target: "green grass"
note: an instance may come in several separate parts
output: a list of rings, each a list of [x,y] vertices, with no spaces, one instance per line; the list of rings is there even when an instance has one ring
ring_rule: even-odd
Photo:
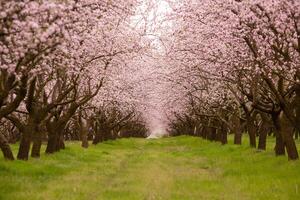
[[[67,143],[67,149],[53,155],[42,154],[41,159],[31,159],[27,162],[21,161],[7,162],[0,156],[0,199],[7,200],[33,200],[37,199],[46,200],[59,200],[63,199],[70,200],[82,199],[86,200],[101,199],[139,200],[148,199],[176,200],[203,199],[273,199],[300,199],[300,161],[289,162],[286,157],[275,157],[272,150],[274,141],[270,139],[267,152],[261,152],[249,148],[246,142],[241,147],[230,144],[223,146],[193,137],[182,136],[155,140],[135,139],[124,139],[103,143],[83,150],[78,143]]]

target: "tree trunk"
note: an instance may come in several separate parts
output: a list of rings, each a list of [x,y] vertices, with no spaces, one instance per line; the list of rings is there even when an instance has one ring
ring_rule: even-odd
[[[28,160],[30,148],[31,143],[31,139],[29,134],[25,132],[24,132],[21,137],[20,146],[19,144],[19,149],[17,157],[20,160]]]
[[[220,127],[217,129],[216,130],[216,141],[221,142],[222,140],[222,131]]]
[[[110,139],[110,135],[109,131],[104,131],[103,137],[103,141],[106,141]]]
[[[88,141],[87,136],[85,136],[82,138],[82,142],[81,146],[84,148],[88,148],[89,144]]]
[[[209,137],[210,141],[216,141],[217,138],[216,135],[217,137],[216,132],[216,128],[212,127],[208,129],[210,129],[210,139]]]
[[[221,130],[220,128],[221,133],[220,131],[221,137],[221,141],[222,145],[227,144],[228,143],[227,136],[227,129],[225,123],[222,122],[221,125]]]
[[[58,151],[62,149],[65,149],[64,137],[63,134],[60,134],[58,138],[57,152]]]
[[[285,144],[289,160],[296,160],[299,158],[297,149],[293,136],[293,132],[294,128],[289,120],[283,112],[280,117],[280,130],[283,140]]]
[[[262,150],[266,150],[266,142],[267,138],[268,128],[264,127],[263,127],[260,133],[259,134],[258,149]],[[263,126],[265,125],[261,125]]]
[[[272,119],[274,127],[275,136],[276,136],[275,153],[276,156],[285,155],[285,146],[281,133],[280,128],[279,117],[279,113],[273,113],[272,115]]]
[[[8,142],[7,141],[3,134],[0,133],[0,147],[2,151],[3,155],[6,160],[14,160],[14,157],[11,149]]]
[[[241,139],[242,141],[242,135],[241,130],[237,129],[235,132],[234,137],[234,144],[241,145],[242,143]]]
[[[247,119],[247,121],[246,126],[247,124],[247,129],[249,137],[250,147],[256,148],[256,130],[255,126],[254,121],[252,118],[252,116],[248,116]]]
[[[281,135],[279,131],[278,130],[274,130],[276,131],[275,133],[276,137],[275,152],[276,156],[285,155],[285,145]]]
[[[33,145],[31,151],[31,157],[35,158],[39,158],[40,156],[40,151],[42,143],[42,136],[41,134],[38,126],[36,126],[35,129],[32,134],[33,138],[32,136]]]
[[[55,153],[57,151],[58,147],[57,148],[59,141],[59,134],[57,124],[57,122],[53,121],[54,122],[49,122],[46,126],[48,134],[48,139],[47,146],[45,152],[45,153],[50,154]]]
[[[95,128],[94,135],[95,133],[92,144],[96,145],[97,144],[101,142],[102,142],[102,136],[100,135],[102,135],[100,131],[100,129],[98,123],[95,124]]]
[[[87,128],[86,127],[82,127],[81,130],[81,138],[82,144],[80,145],[84,148],[88,148],[89,144],[88,143],[88,137]]]
[[[212,135],[212,128],[211,127],[207,127],[206,129],[207,133],[207,138],[210,142],[211,141],[213,140]]]
[[[66,123],[60,124],[59,125],[59,121],[52,121],[45,127],[47,127],[48,135],[48,141],[46,149],[46,153],[50,153],[48,154],[54,153],[60,151],[60,149],[65,149],[64,140],[64,134],[63,136],[65,125],[66,127]]]
[[[93,144],[95,145],[101,142],[102,142],[102,138],[101,133],[97,132],[99,133],[96,133],[93,140]]]
[[[19,150],[17,158],[20,160],[28,160],[31,143],[34,138],[34,142],[36,138],[38,140],[37,138],[41,137],[41,136],[38,131],[38,125],[36,121],[34,120],[32,116],[29,116],[28,122],[27,123],[22,132],[21,140],[20,143]],[[39,150],[38,145],[38,143],[36,143],[35,146],[35,151],[37,151]],[[38,155],[37,154],[37,152],[35,152],[34,156]]]
[[[203,139],[207,139],[208,137],[208,131],[209,133],[208,127],[204,126],[202,130],[203,132],[202,133],[202,137]]]
[[[262,150],[266,150],[266,146],[267,136],[270,131],[270,126],[268,120],[267,114],[263,113],[260,113],[261,119],[262,119],[260,127],[258,133],[259,131],[259,138],[258,145],[258,149]]]
[[[293,106],[295,109],[296,125],[297,123],[299,127],[300,121],[300,85],[298,81],[297,89],[295,91],[296,95],[295,98],[295,102]],[[296,127],[294,128],[296,128],[296,132],[297,138],[297,140],[300,133],[300,129]],[[300,73],[299,71],[298,73]]]
[[[47,145],[45,153],[46,152],[47,154],[51,154],[55,152],[57,148],[56,147],[57,143],[58,145],[58,138],[57,134],[53,134],[55,135],[49,133]]]
[[[232,120],[233,124],[234,134],[234,144],[241,145],[242,141],[242,133],[241,124],[239,116],[235,115],[234,115]]]
[[[31,157],[35,158],[39,158],[40,156],[40,151],[42,143],[42,142],[41,138],[36,138],[35,140],[34,138],[33,145],[31,151]]]

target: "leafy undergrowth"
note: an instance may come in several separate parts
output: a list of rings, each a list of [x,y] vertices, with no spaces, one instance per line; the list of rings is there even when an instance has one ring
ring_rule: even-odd
[[[176,199],[181,200],[198,199],[300,199],[300,161],[287,162],[287,157],[275,157],[272,150],[274,143],[273,139],[269,139],[268,149],[265,153],[249,148],[246,142],[241,147],[230,144],[223,146],[217,143],[205,141],[196,137],[180,136],[181,137],[165,138],[153,140],[137,139],[123,139],[115,141],[109,141],[83,150],[78,143],[67,143],[67,149],[53,155],[42,154],[41,159],[31,159],[27,162],[22,161],[6,162],[0,156],[0,199],[6,200],[41,199],[65,200],[85,199],[89,200],[98,199],[118,199],[122,200],[147,199]]]

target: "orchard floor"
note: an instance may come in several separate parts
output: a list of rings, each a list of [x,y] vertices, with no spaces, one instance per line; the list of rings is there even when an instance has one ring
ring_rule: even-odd
[[[230,144],[223,146],[193,137],[182,136],[178,137],[151,140],[139,139],[123,139],[115,141],[109,141],[83,150],[78,143],[67,143],[67,149],[51,156],[43,154],[40,159],[31,159],[27,162],[18,161],[10,162],[4,161],[1,154],[0,161],[0,200],[33,200],[37,199],[46,200],[74,200],[78,199],[89,200],[99,199],[140,200],[160,199],[165,200],[177,200],[240,199],[251,199],[273,200],[300,199],[300,161],[289,162],[286,157],[274,157],[272,148],[274,142],[271,138],[266,153],[250,149],[246,143],[240,147]]]

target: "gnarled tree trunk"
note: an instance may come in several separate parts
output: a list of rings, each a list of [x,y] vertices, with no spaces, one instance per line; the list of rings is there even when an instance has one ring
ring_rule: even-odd
[[[95,145],[101,142],[102,142],[102,138],[101,133],[97,132],[94,137],[93,140],[93,144],[95,144]]]
[[[4,136],[4,135],[0,133],[0,147],[4,157],[7,160],[14,160],[14,157],[11,149],[8,142]]]
[[[275,151],[276,156],[285,155],[285,144],[282,137],[280,129],[282,128],[280,128],[279,117],[279,113],[273,113],[272,115],[272,119],[274,127],[274,130],[276,138]]]
[[[220,132],[221,136],[220,140],[221,138],[221,142],[223,145],[228,143],[227,136],[227,128],[225,123],[223,122],[221,122],[221,127]]]
[[[249,135],[250,147],[256,148],[256,128],[254,122],[253,116],[249,116],[248,115],[246,124],[247,126],[247,130]]]
[[[288,158],[291,160],[295,160],[299,158],[297,148],[294,140],[293,135],[294,128],[289,120],[283,112],[280,117],[280,131],[287,150]]]
[[[82,141],[81,146],[84,148],[88,148],[89,144],[88,143],[88,132],[87,127],[83,126],[81,129],[80,133],[81,137],[81,143]]]
[[[269,124],[267,116],[267,114],[263,113],[260,114],[262,120],[261,123],[259,130],[259,136],[258,145],[258,149],[262,150],[266,150],[266,143],[267,137],[269,130],[270,125]]]
[[[62,135],[63,131],[58,126],[58,125],[57,121],[51,121],[53,122],[49,122],[46,127],[47,128],[48,136],[48,140],[46,150],[45,152],[48,154],[51,154],[56,152],[60,150],[60,135]]]
[[[232,124],[234,135],[234,144],[236,144],[241,145],[242,141],[242,131],[241,124],[239,116],[238,117],[235,113],[232,118],[232,120],[233,126]]]
[[[39,158],[40,156],[40,152],[42,144],[42,135],[40,131],[41,131],[40,127],[38,126],[36,126],[36,129],[33,134],[32,139],[33,143],[31,151],[31,157],[35,158]]]
[[[30,135],[27,133],[23,133],[21,137],[19,148],[18,154],[17,157],[19,160],[28,160],[29,153],[30,149],[31,141]]]
[[[48,138],[47,146],[46,147],[46,151],[44,151],[48,154],[51,154],[55,152],[57,148],[56,147],[57,143],[58,145],[58,135],[56,134],[49,133]]]
[[[33,140],[33,143],[31,151],[31,157],[38,158],[40,157],[40,153],[42,142],[41,135],[39,134],[37,134]]]
[[[28,160],[30,148],[31,146],[32,137],[34,134],[38,134],[39,133],[35,133],[37,128],[35,127],[37,126],[34,122],[32,118],[29,118],[28,124],[25,126],[23,132],[22,130],[22,134],[19,149],[17,157],[20,160]]]

